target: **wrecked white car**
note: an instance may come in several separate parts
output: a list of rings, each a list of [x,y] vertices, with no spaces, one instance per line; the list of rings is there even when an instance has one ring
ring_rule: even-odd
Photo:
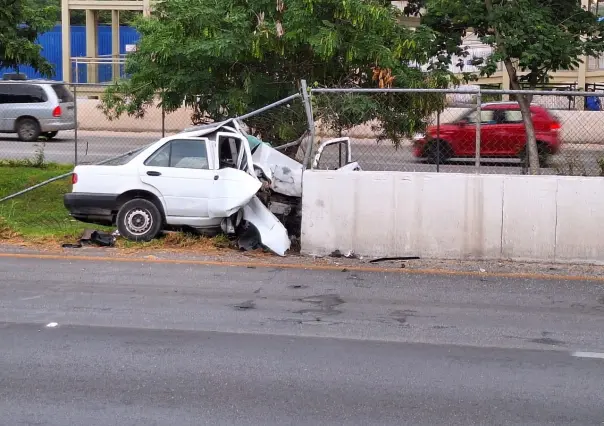
[[[193,129],[161,140],[132,153],[101,165],[82,165],[75,168],[72,176],[73,190],[64,196],[64,204],[74,218],[83,222],[117,226],[121,236],[134,241],[148,241],[156,237],[162,230],[191,228],[207,234],[222,232],[237,236],[241,247],[250,248],[263,245],[282,257],[291,245],[286,225],[291,229],[300,228],[303,165],[259,140],[246,134],[237,120],[230,120],[225,122]],[[333,144],[345,144],[346,156],[342,170],[361,170],[350,158],[350,143],[347,137],[324,142],[318,150],[312,166],[318,166],[324,147]]]

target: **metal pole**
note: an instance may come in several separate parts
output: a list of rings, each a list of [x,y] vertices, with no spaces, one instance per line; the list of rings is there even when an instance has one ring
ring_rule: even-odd
[[[77,89],[77,85],[73,85],[74,101],[74,117],[75,121],[74,136],[75,141],[74,144],[74,165],[77,166],[78,164],[78,111],[77,104],[78,106]]]
[[[161,111],[162,129],[162,138],[166,137],[165,136],[165,110],[163,102],[163,98],[162,96],[161,105]]]
[[[482,100],[480,88],[479,87],[476,99],[477,99],[477,109],[476,128],[476,132],[475,163],[475,173],[480,173],[480,165],[481,133],[481,119],[482,121],[481,112],[481,108]]]
[[[305,152],[303,168],[306,169],[310,165],[310,161],[312,152],[314,145],[315,134],[313,114],[311,101],[307,87],[306,80],[301,81],[302,94],[304,105],[307,117],[307,121],[310,134],[310,140]]]
[[[270,104],[258,109],[251,112],[235,118],[235,119],[242,120],[252,117],[271,109],[276,107],[290,102],[302,96],[298,93]]]
[[[17,197],[40,187],[61,179],[71,176],[74,172],[67,172],[69,173],[62,174],[58,176],[51,178],[40,183],[13,194],[7,196],[0,199],[0,203]]]
[[[442,93],[446,93],[467,94],[471,95],[478,94],[479,90],[475,89],[471,90],[449,89],[421,89],[401,88],[379,89],[349,88],[317,88],[312,90],[313,93]],[[530,95],[553,96],[560,96],[560,91],[528,90],[501,90],[483,89],[479,91],[483,95],[501,95],[505,94],[512,95]],[[580,91],[578,92],[567,92],[567,96],[585,96],[585,92]]]
[[[437,154],[436,169],[437,173],[439,173],[440,165],[440,111],[438,111],[437,114],[437,120],[436,135],[437,139],[436,143],[437,149]]]

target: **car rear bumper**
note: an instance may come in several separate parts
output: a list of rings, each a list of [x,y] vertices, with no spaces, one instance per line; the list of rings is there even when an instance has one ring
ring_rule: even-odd
[[[90,223],[109,225],[113,224],[113,217],[117,207],[117,201],[118,195],[112,194],[103,194],[81,193],[69,193],[64,195],[64,205],[69,212],[71,216],[80,221]]]
[[[67,119],[50,119],[46,120],[40,120],[40,126],[42,133],[47,132],[67,130],[74,130],[76,126],[75,118],[71,120]]]

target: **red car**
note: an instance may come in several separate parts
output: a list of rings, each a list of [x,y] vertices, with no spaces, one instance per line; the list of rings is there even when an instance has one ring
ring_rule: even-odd
[[[518,102],[500,102],[484,104],[481,109],[481,142],[480,153],[481,157],[516,157],[525,158],[526,135]],[[440,143],[437,143],[437,126],[430,126],[427,130],[426,135],[417,138],[414,142],[414,157],[425,158],[432,162],[436,162],[437,158],[442,162],[454,157],[474,157],[476,149],[476,124],[477,110],[472,110],[454,122],[440,125],[439,134]],[[560,146],[559,131],[561,127],[560,123],[543,107],[535,105],[530,106],[534,124],[539,154],[540,166],[546,166],[549,155],[558,153]]]

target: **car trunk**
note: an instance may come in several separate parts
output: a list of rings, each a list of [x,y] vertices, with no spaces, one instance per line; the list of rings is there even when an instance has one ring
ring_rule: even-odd
[[[75,117],[75,99],[73,95],[69,89],[63,84],[53,84],[52,88],[56,95],[59,101],[59,105],[61,108],[61,114],[60,118],[66,120],[73,120]]]

